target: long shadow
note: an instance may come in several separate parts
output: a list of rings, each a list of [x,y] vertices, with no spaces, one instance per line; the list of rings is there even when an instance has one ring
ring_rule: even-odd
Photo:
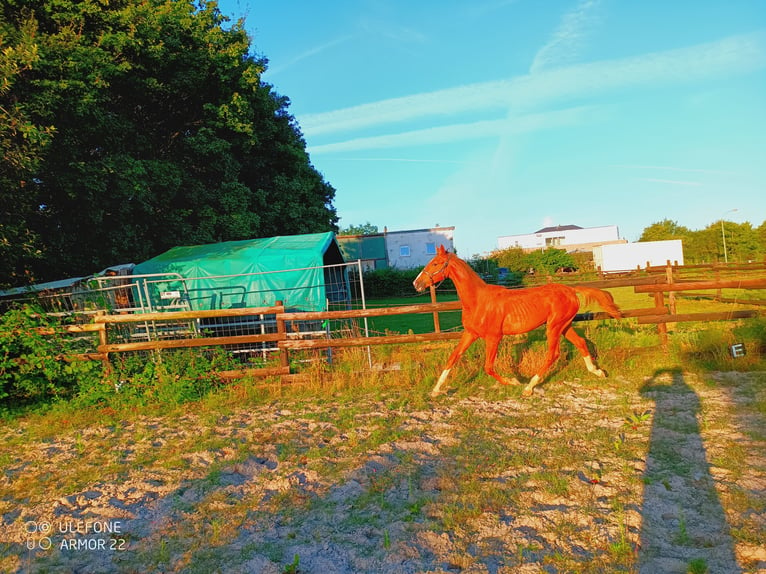
[[[642,387],[641,394],[655,401],[655,410],[644,479],[644,493],[640,539],[639,572],[643,574],[655,574],[661,572],[686,572],[692,561],[706,565],[709,572],[735,574],[743,572],[736,560],[734,545],[721,503],[715,489],[697,419],[701,409],[699,397],[686,382],[681,367],[657,371]]]

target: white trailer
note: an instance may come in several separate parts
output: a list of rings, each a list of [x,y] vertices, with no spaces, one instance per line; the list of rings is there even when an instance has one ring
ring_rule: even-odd
[[[594,263],[597,269],[600,268],[604,273],[635,270],[639,267],[644,269],[647,265],[654,266],[666,265],[668,260],[672,264],[683,265],[683,249],[681,240],[665,240],[661,241],[642,242],[621,244],[611,244],[594,247],[593,252]]]

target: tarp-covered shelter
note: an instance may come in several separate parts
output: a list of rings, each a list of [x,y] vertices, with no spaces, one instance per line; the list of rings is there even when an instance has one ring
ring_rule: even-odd
[[[155,282],[152,297],[154,305],[168,293],[180,293],[193,310],[269,306],[280,300],[289,308],[304,310],[324,310],[329,302],[347,301],[349,297],[347,273],[344,266],[330,267],[344,262],[333,232],[322,233],[233,241],[204,245],[175,247],[160,255],[137,265],[133,270],[133,276],[179,274],[184,281],[171,280]]]

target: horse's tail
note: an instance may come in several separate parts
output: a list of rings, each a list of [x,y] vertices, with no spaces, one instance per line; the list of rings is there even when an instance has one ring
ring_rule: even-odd
[[[620,318],[624,316],[615,303],[610,292],[594,288],[577,286],[578,287],[574,287],[575,291],[583,295],[587,303],[588,302],[595,302],[601,306],[608,314],[614,318]]]

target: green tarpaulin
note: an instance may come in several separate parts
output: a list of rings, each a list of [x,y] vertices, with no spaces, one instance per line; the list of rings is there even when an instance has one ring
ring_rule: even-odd
[[[336,301],[346,298],[345,272],[340,269],[323,269],[322,266],[344,263],[333,232],[225,242],[206,245],[176,247],[135,267],[132,275],[167,274],[178,273],[185,281],[164,281],[152,282],[152,304],[160,307],[157,301],[169,297],[168,293],[180,292],[192,309],[215,309],[233,307],[247,307],[270,306],[280,299],[288,307],[303,310],[324,310],[327,300]]]

